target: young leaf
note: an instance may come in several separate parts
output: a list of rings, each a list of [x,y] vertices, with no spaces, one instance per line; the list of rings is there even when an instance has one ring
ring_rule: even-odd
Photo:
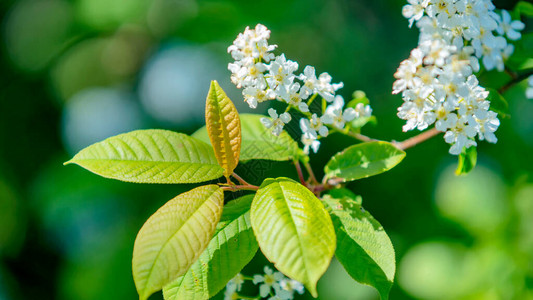
[[[298,147],[297,143],[293,140],[287,132],[283,131],[279,136],[275,136],[264,127],[260,120],[263,116],[255,114],[241,114],[240,117],[241,120],[242,140],[240,155],[240,161],[244,162],[254,159],[261,159],[279,161],[291,160],[297,157],[301,151]],[[202,127],[192,135],[194,137],[205,142],[210,143],[206,127]]]
[[[516,5],[514,9],[515,12],[518,12],[519,15],[523,15],[527,17],[533,17],[533,4],[525,1],[519,1]]]
[[[389,170],[402,161],[405,156],[405,152],[386,142],[369,142],[355,145],[349,147],[332,157],[325,167],[325,172],[328,179],[336,177],[343,179],[345,181],[349,181],[364,178],[382,173]]]
[[[316,284],[328,267],[335,250],[336,239],[331,219],[320,200],[304,186],[287,178],[279,178],[277,179],[266,179],[261,186],[254,198],[251,209],[251,219],[252,227],[262,252],[270,261],[274,263],[277,269],[292,279],[302,282],[314,297],[317,297]]]
[[[345,193],[342,198],[337,199],[329,195],[325,195],[323,199],[329,210],[334,224],[337,237],[337,249],[335,254],[338,259],[352,278],[359,282],[373,286],[379,291],[382,299],[387,299],[391,287],[393,283],[395,271],[395,257],[393,245],[383,228],[370,214],[363,209],[359,203],[361,199],[346,197],[350,194]]]
[[[455,172],[457,176],[458,175],[465,175],[471,171],[475,166],[477,161],[477,152],[476,147],[471,147],[467,148],[464,148],[462,152],[458,157],[458,166]]]
[[[207,299],[217,294],[227,283],[232,278],[244,268],[251,260],[257,251],[258,247],[250,222],[250,218],[249,213],[253,195],[247,195],[232,201],[226,205],[220,221],[218,225],[214,236],[205,251],[201,254],[199,258],[191,267],[186,274],[163,288],[164,298],[168,300],[177,300],[181,299],[198,300]]]
[[[509,107],[508,103],[502,95],[496,90],[492,88],[488,88],[485,90],[489,91],[489,94],[487,98],[490,102],[490,110],[496,112],[500,115],[506,117],[504,116],[509,116]]]
[[[164,130],[139,130],[112,137],[83,149],[65,164],[75,163],[100,176],[124,181],[142,183],[196,183],[215,179],[222,176],[223,170],[218,164],[211,147],[203,142],[182,134]]]
[[[234,105],[216,81],[212,81],[206,102],[206,109],[205,114],[207,131],[217,159],[219,163],[223,168],[225,177],[229,179],[229,177],[233,172],[238,163],[241,145],[241,127],[239,115]]]
[[[149,218],[138,233],[134,246],[132,263],[134,280],[140,299],[146,299],[153,293],[159,290],[176,278],[186,273],[189,268],[198,258],[207,246],[219,220],[222,212],[224,198],[222,189],[215,185],[208,185],[199,187],[178,196],[166,203]]]

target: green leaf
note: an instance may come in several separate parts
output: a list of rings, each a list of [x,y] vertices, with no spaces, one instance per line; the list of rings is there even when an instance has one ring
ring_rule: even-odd
[[[253,195],[247,195],[232,201],[226,205],[220,221],[218,225],[214,236],[205,251],[201,254],[199,258],[184,275],[163,288],[164,299],[171,300],[187,299],[190,300],[200,300],[207,299],[215,295],[224,288],[228,281],[241,271],[251,260],[254,256],[258,248],[258,245],[251,227],[249,213]]]
[[[164,130],[139,130],[112,137],[83,149],[65,164],[75,163],[100,176],[124,181],[142,183],[196,183],[215,179],[222,176],[223,170],[218,164],[210,146],[200,141],[186,135]]]
[[[205,115],[207,131],[217,159],[221,167],[223,167],[225,176],[229,181],[229,177],[233,172],[239,161],[239,157],[241,145],[241,126],[238,112],[234,105],[217,82],[218,81],[212,81],[206,101],[206,108]]]
[[[533,56],[530,54],[533,53],[533,32],[524,33],[524,32],[519,40],[513,42],[515,49],[513,53],[510,57],[505,63],[505,65],[513,70],[522,72],[526,72],[533,68]]]
[[[389,170],[402,161],[405,156],[405,152],[386,142],[369,142],[354,145],[349,147],[335,155],[331,159],[327,164],[325,168],[326,177],[329,179],[336,177],[343,179],[343,181],[349,181],[364,178],[382,173]]]
[[[252,114],[240,114],[241,121],[242,139],[240,157],[240,161],[248,161],[254,159],[261,159],[279,161],[285,161],[294,159],[299,156],[301,151],[296,143],[285,130],[277,137],[267,130],[261,122],[262,115]],[[192,136],[205,142],[210,143],[206,127],[204,126],[195,132]]]
[[[132,263],[134,280],[140,299],[147,299],[150,295],[185,273],[207,247],[222,213],[224,198],[222,189],[216,185],[208,185],[199,187],[178,196],[166,203],[149,218],[138,233],[134,246]]]
[[[336,239],[331,219],[320,200],[304,186],[287,178],[279,178],[277,179],[266,179],[261,186],[254,198],[251,209],[251,219],[252,227],[260,247],[265,257],[275,264],[277,269],[292,279],[302,282],[314,297],[317,297],[316,284],[328,267],[335,250]]]
[[[523,15],[527,17],[533,17],[533,4],[525,1],[519,1],[516,5],[514,9],[515,12],[518,12],[519,15]]]
[[[477,161],[477,152],[476,147],[471,147],[467,148],[463,148],[462,152],[458,157],[458,166],[455,172],[457,176],[458,175],[465,175],[471,171],[475,166]]]
[[[338,259],[352,278],[359,282],[373,286],[379,291],[382,299],[387,299],[391,287],[393,283],[395,271],[395,255],[393,246],[389,238],[381,225],[366,211],[360,206],[360,199],[346,197],[350,194],[346,191],[343,198],[335,198],[331,195],[324,195],[323,200],[329,210],[334,224],[337,237],[337,249],[335,254]]]
[[[496,112],[500,115],[506,117],[510,116],[509,115],[509,107],[508,103],[505,99],[496,89],[490,88],[486,88],[487,91],[489,91],[489,96],[488,94],[487,100],[490,101],[490,110]]]

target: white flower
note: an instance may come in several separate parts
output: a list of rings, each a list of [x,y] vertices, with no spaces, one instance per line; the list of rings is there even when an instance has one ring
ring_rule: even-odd
[[[498,118],[496,113],[492,111],[487,111],[487,117],[483,119],[477,119],[479,139],[482,140],[486,140],[491,143],[496,143],[497,139],[494,133],[500,125],[500,122]]]
[[[354,110],[356,119],[357,118],[363,118],[370,117],[372,113],[372,107],[371,109],[370,105],[366,105],[362,103],[358,103]]]
[[[256,108],[258,103],[273,99],[275,99],[276,94],[275,93],[272,89],[266,89],[266,91],[264,86],[260,86],[256,87],[248,87],[243,90],[244,99],[248,104],[251,108]]]
[[[512,21],[511,16],[508,11],[502,9],[501,12],[502,16],[502,20],[498,27],[497,28],[498,33],[502,35],[506,34],[509,39],[512,40],[517,40],[521,38],[521,35],[519,31],[523,30],[525,28],[525,24],[518,20]]]
[[[429,2],[429,0],[408,0],[409,4],[404,6],[402,10],[402,12],[403,16],[409,20],[409,27],[411,27],[414,22],[420,20],[424,14],[425,9],[427,6]]]
[[[447,143],[452,144],[449,153],[455,155],[459,155],[464,147],[468,148],[477,145],[473,139],[477,133],[475,125],[468,122],[466,117],[458,119],[455,125],[451,128],[445,133],[444,138]]]
[[[289,123],[291,119],[290,113],[286,112],[285,112],[278,116],[277,112],[272,108],[271,107],[268,111],[269,115],[270,115],[271,119],[267,118],[261,118],[261,121],[266,128],[272,128],[272,134],[276,136],[280,135],[283,129],[284,125]]]
[[[308,133],[304,133],[302,136],[301,140],[304,146],[303,150],[305,154],[309,154],[311,149],[316,154],[320,146],[320,141],[318,141],[316,136],[312,136],[312,135]]]
[[[286,60],[285,56],[286,55],[282,54],[269,64],[269,70],[270,72],[267,77],[267,81],[270,87],[274,89],[280,94],[280,91],[286,92],[287,88],[293,81],[296,76],[292,74],[298,69],[298,64],[295,62],[290,60]]]
[[[331,77],[328,73],[324,72],[317,79],[316,75],[315,68],[311,66],[305,66],[303,73],[298,78],[304,82],[304,84],[301,88],[300,92],[302,99],[307,99],[311,95],[317,93],[327,101],[329,102],[333,101],[335,91],[343,87],[342,83],[335,84],[331,84]]]
[[[269,267],[265,266],[264,269],[265,275],[254,275],[253,279],[253,283],[255,284],[262,283],[259,287],[261,297],[265,297],[269,294],[272,287],[275,288],[273,289],[279,288],[279,281],[284,277],[282,273],[278,272],[273,272]]]
[[[533,75],[531,75],[528,80],[528,86],[526,90],[526,98],[531,99],[533,99]]]
[[[393,94],[397,94],[409,88],[409,89],[414,87],[418,85],[420,80],[419,78],[415,76],[418,67],[421,63],[421,61],[419,62],[414,59],[411,59],[412,56],[409,59],[402,61],[397,71],[393,76],[397,79],[393,85]],[[418,48],[412,51],[413,56],[413,52],[416,54],[422,54]]]
[[[457,116],[454,111],[455,111],[455,107],[453,107],[448,101],[443,103],[439,103],[438,107],[436,110],[436,118],[437,120],[435,124],[435,128],[441,132],[445,132],[449,128],[453,127],[457,122]]]
[[[287,90],[286,93],[280,95],[282,99],[284,99],[288,104],[298,108],[301,112],[309,112],[309,110],[308,106],[303,100],[301,97],[299,92],[300,88],[300,84],[296,82],[290,85]]]
[[[250,64],[257,60],[263,60],[268,62],[275,57],[271,52],[278,46],[274,45],[268,45],[267,41],[270,36],[270,31],[263,25],[257,24],[254,30],[247,27],[243,33],[240,33],[232,45],[228,47],[228,51],[236,61],[241,61],[245,64]]]
[[[316,114],[312,114],[311,119],[308,119],[304,118],[300,119],[300,127],[303,133],[308,133],[311,137],[318,138],[317,133],[317,131],[320,136],[325,137],[328,135],[328,129],[327,127],[323,125],[324,121],[328,117],[323,116],[319,118]]]
[[[245,66],[242,66],[241,63],[229,63],[228,68],[232,73],[231,80],[238,88],[245,87],[255,86],[264,84],[264,72],[268,69],[263,63],[259,62],[257,63],[249,64]]]
[[[343,111],[344,104],[344,100],[342,96],[338,95],[334,98],[334,102],[327,107],[325,112],[322,118],[324,124],[330,124],[337,128],[342,129],[344,128],[346,122],[352,121],[356,116],[356,112],[353,108],[349,108]]]
[[[233,284],[228,283],[226,286],[226,289],[224,293],[224,300],[236,300],[240,298],[237,293],[236,286],[237,285]]]
[[[289,279],[283,279],[282,281],[281,279],[280,285],[282,289],[288,291],[292,293],[296,292],[299,294],[303,294],[304,292],[304,288],[303,284],[295,280]]]
[[[230,286],[234,286],[236,291],[240,291],[242,289],[242,285],[244,282],[244,276],[240,273],[239,273],[227,283],[227,287]]]

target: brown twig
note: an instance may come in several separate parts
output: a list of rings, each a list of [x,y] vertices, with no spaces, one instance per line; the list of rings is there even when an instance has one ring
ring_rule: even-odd
[[[441,132],[436,129],[437,128],[433,128],[431,129],[423,132],[415,136],[401,142],[398,142],[394,141],[391,143],[397,147],[397,148],[401,150],[405,150],[412,147],[437,135]]]
[[[311,183],[316,185],[319,184],[313,171],[312,168],[308,162],[305,162],[304,165],[309,175],[309,180],[310,178]]]
[[[350,131],[345,132],[339,131],[341,132],[356,139],[360,141],[365,142],[379,141],[379,140],[372,138],[369,137],[359,133],[355,133]]]
[[[233,185],[229,186],[221,186],[222,190],[227,191],[231,191],[233,192],[243,190],[249,190],[256,191],[260,188],[258,186],[252,185]]]
[[[233,172],[231,176],[233,177],[243,185],[251,185],[247,182],[234,172]]]
[[[302,169],[298,160],[294,160],[293,162],[297,171],[299,179],[302,185],[307,186],[307,185],[304,178],[303,174]]]
[[[498,92],[501,94],[505,93],[505,92],[518,83],[524,80],[533,75],[533,69],[531,69],[521,74],[517,74],[515,73],[516,76],[512,77],[511,75],[512,79],[504,85],[498,89]]]

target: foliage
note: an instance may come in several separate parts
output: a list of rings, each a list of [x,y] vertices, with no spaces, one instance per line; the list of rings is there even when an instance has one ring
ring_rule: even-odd
[[[145,222],[136,239],[133,254],[133,275],[140,299],[147,299],[153,292],[163,289],[165,299],[205,299],[218,293],[253,257],[258,246],[266,257],[282,272],[290,278],[303,283],[313,296],[317,297],[316,284],[327,269],[337,247],[336,255],[354,279],[373,286],[386,298],[394,277],[394,250],[382,227],[352,199],[347,200],[352,206],[335,204],[331,195],[322,196],[322,192],[337,187],[341,181],[360,179],[387,171],[400,162],[406,154],[391,144],[383,142],[370,142],[352,146],[333,157],[326,167],[325,181],[337,181],[335,185],[304,182],[299,183],[289,178],[266,178],[260,187],[249,184],[234,172],[240,157],[246,159],[294,160],[295,164],[306,163],[308,159],[285,131],[278,136],[266,135],[257,116],[244,114],[242,121],[231,100],[214,80],[206,100],[206,127],[193,134],[197,139],[179,133],[157,130],[136,131],[113,137],[82,150],[69,163],[75,163],[101,176],[127,181],[150,183],[188,183],[206,181],[225,176],[227,182],[200,186],[180,195],[166,203]],[[224,204],[223,193],[238,191],[252,191],[253,193]],[[206,132],[213,149],[207,147]],[[339,190],[332,190],[332,195],[339,194]],[[255,152],[251,147],[259,147]],[[231,177],[240,183],[235,184]]]

